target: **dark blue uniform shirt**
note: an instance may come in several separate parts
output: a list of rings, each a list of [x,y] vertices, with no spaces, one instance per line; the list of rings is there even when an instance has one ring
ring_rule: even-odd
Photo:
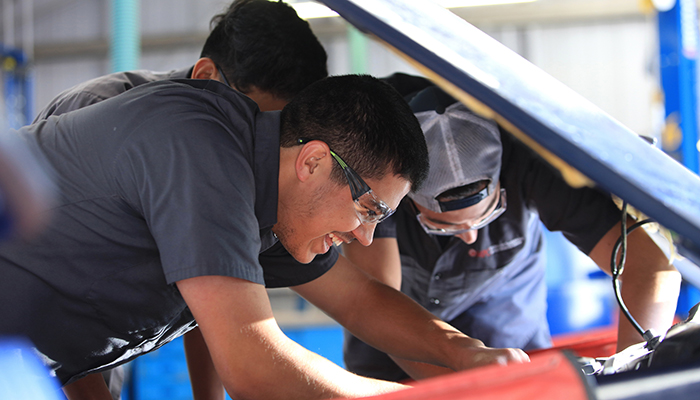
[[[402,291],[433,313],[468,335],[479,339],[490,347],[513,347],[527,349],[548,347],[551,342],[546,316],[545,262],[542,223],[551,231],[560,231],[586,255],[621,217],[609,195],[590,188],[574,189],[566,184],[559,173],[526,146],[505,132],[501,132],[503,151],[500,181],[507,194],[507,211],[492,223],[479,230],[477,241],[469,246],[457,237],[442,237],[426,234],[418,222],[409,198],[405,198],[394,215],[376,227],[375,238],[397,238],[402,266]],[[345,361],[349,370],[363,375],[390,380],[401,380],[408,377],[384,354],[346,334]]]

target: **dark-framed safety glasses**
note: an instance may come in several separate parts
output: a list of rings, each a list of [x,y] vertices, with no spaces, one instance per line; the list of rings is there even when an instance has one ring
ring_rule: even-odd
[[[226,76],[221,68],[216,64],[215,65],[215,66],[219,74],[222,78],[224,83],[228,86],[231,87],[231,86]]]
[[[395,210],[391,209],[388,205],[378,198],[366,182],[329,147],[330,154],[339,165],[344,173],[349,185],[356,213],[362,224],[369,224],[378,223],[384,220],[393,214]],[[316,139],[311,139],[303,138],[298,140],[298,144],[304,144]]]
[[[421,213],[417,213],[416,218],[426,233],[434,235],[445,236],[452,236],[461,234],[469,231],[478,230],[486,226],[495,220],[507,210],[507,198],[505,189],[501,188],[499,192],[499,198],[495,208],[492,212],[475,223],[465,228],[465,224],[451,226],[447,226],[443,228],[438,228],[432,225],[430,221],[423,217]]]

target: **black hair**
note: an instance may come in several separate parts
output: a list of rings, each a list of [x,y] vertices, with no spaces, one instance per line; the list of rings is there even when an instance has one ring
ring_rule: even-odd
[[[476,182],[450,189],[438,195],[436,198],[439,201],[444,201],[457,200],[471,196],[479,192],[485,188],[490,182],[490,180],[481,180]]]
[[[322,140],[362,177],[380,179],[388,172],[401,176],[412,184],[412,189],[416,191],[428,174],[428,150],[420,125],[408,105],[394,88],[378,79],[365,75],[332,76],[313,84],[301,92],[282,110],[280,146],[287,147],[297,145],[300,138]],[[332,178],[339,184],[344,184],[346,180],[340,167],[336,165]]]
[[[245,94],[254,87],[288,101],[308,85],[328,75],[326,63],[327,57],[325,50],[311,30],[309,24],[300,18],[292,7],[281,1],[255,0],[235,0],[226,11],[213,17],[211,21],[213,28],[204,45],[201,56],[212,59],[217,66],[221,68],[229,83]]]

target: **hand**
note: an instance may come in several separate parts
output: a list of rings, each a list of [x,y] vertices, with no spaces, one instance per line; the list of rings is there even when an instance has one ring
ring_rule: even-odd
[[[458,352],[457,367],[453,368],[447,368],[425,363],[411,361],[389,355],[412,379],[419,380],[453,373],[457,371],[489,365],[505,365],[515,363],[520,363],[529,362],[529,356],[520,349],[500,348],[491,348],[484,346],[482,342],[475,339],[467,338],[470,342],[464,348],[464,352]]]
[[[463,370],[473,368],[494,364],[500,365],[504,365],[516,363],[524,363],[530,361],[529,356],[522,350],[514,348],[492,348],[484,346],[482,342],[481,346],[474,346],[466,349],[465,353],[462,357],[462,363],[458,370]]]

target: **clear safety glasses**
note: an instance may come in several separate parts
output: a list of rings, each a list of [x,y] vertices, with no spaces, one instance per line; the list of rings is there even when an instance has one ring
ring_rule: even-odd
[[[329,149],[332,156],[340,166],[344,173],[349,185],[356,213],[361,222],[367,224],[379,223],[392,215],[395,211],[388,206],[380,199],[375,194],[366,182],[348,165],[333,151]],[[299,139],[299,144],[304,144],[314,139]]]
[[[473,224],[446,225],[444,228],[435,227],[435,223],[429,221],[420,213],[415,216],[426,233],[434,235],[445,236],[452,236],[457,235],[474,230],[478,230],[486,226],[492,222],[505,212],[507,207],[506,189],[501,188],[499,194],[499,199],[493,211]]]

